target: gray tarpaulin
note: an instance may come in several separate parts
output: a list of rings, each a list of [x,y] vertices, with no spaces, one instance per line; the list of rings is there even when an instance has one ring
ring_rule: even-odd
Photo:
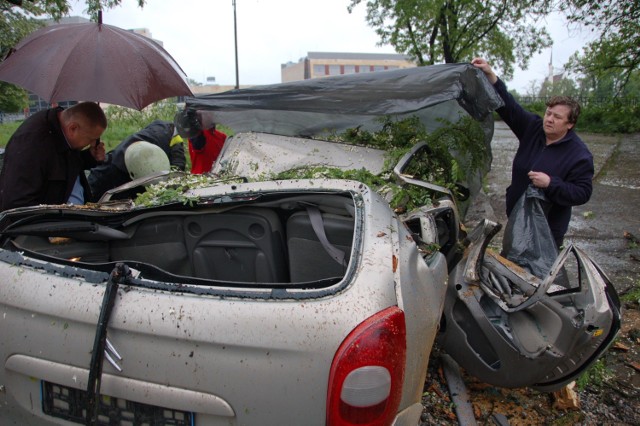
[[[405,116],[418,115],[423,118],[427,128],[434,126],[434,118],[448,118],[455,122],[459,113],[465,112],[481,122],[491,117],[491,111],[502,105],[501,100],[482,72],[470,64],[443,64],[438,65],[378,72],[345,75],[254,87],[213,94],[187,98],[186,108],[210,112],[214,121],[232,128],[235,132],[252,131],[294,136],[309,136],[321,134],[327,131],[339,131],[361,125],[366,128],[375,126],[375,118],[387,115]]]

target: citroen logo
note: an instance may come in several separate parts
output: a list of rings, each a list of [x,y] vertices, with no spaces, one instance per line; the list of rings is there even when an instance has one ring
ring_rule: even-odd
[[[106,347],[104,351],[104,355],[107,360],[114,368],[120,372],[122,371],[121,362],[122,358],[118,352],[108,338],[106,340]]]

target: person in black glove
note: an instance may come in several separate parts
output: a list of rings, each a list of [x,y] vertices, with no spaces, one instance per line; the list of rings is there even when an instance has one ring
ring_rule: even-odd
[[[188,143],[192,174],[201,174],[210,172],[215,161],[219,155],[228,135],[217,130],[214,122],[204,119],[200,113],[194,110],[185,110],[177,113],[174,122],[180,135],[188,139]]]
[[[183,138],[193,138],[202,132],[203,128],[201,118],[196,110],[186,109],[188,110],[179,111],[174,118],[174,125],[178,134]]]

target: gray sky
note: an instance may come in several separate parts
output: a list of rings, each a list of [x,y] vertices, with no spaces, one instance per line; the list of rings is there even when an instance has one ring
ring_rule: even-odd
[[[257,85],[279,83],[281,64],[297,61],[311,51],[367,53],[395,53],[391,46],[377,46],[378,37],[365,21],[366,5],[360,4],[351,15],[347,10],[348,0],[236,0],[239,79],[240,85]],[[214,77],[219,85],[235,85],[234,13],[232,0],[149,0],[143,9],[138,8],[135,0],[123,0],[121,6],[103,12],[103,22],[126,29],[137,28],[148,28],[154,38],[163,42],[165,48],[183,69],[189,78],[204,83],[207,77]],[[585,33],[570,33],[563,21],[557,18],[547,22],[547,27],[554,38],[553,59],[555,68],[560,68],[574,52],[580,48],[588,38]],[[551,49],[547,49],[533,59],[527,71],[518,70],[508,86],[525,93],[532,80],[541,81],[547,74]],[[84,1],[76,0],[72,15],[83,15]]]

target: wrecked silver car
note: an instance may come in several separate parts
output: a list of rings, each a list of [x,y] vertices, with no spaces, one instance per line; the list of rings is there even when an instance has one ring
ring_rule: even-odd
[[[381,116],[417,117],[431,132],[464,116],[482,124],[482,143],[488,147],[492,134],[492,112],[500,102],[480,71],[469,65],[458,64],[337,77],[247,89],[187,100],[186,106],[234,129],[209,177],[164,175],[138,200],[107,201],[83,206],[41,206],[9,210],[0,214],[0,387],[0,418],[19,423],[66,424],[119,422],[123,424],[212,425],[314,424],[417,425],[423,410],[421,398],[431,348],[439,335],[448,352],[473,374],[489,380],[496,371],[503,386],[554,386],[579,373],[602,352],[616,330],[615,297],[602,272],[577,249],[579,285],[568,275],[573,290],[555,293],[554,276],[541,280],[485,250],[495,228],[483,225],[467,235],[460,223],[465,204],[478,191],[490,161],[472,168],[460,157],[456,185],[447,188],[430,182],[425,166],[435,150],[418,140],[390,165],[386,151],[330,140],[330,134],[352,128],[375,129]],[[385,175],[380,188],[357,179],[333,178],[321,174],[283,177],[291,168],[365,170],[372,176]],[[548,372],[509,382],[513,368],[531,361]],[[418,190],[420,204],[392,205],[400,190]],[[564,364],[535,362],[541,354],[548,360],[557,354],[576,364],[562,371]],[[577,330],[572,341],[559,342],[572,327]],[[571,269],[562,256],[556,269]]]

